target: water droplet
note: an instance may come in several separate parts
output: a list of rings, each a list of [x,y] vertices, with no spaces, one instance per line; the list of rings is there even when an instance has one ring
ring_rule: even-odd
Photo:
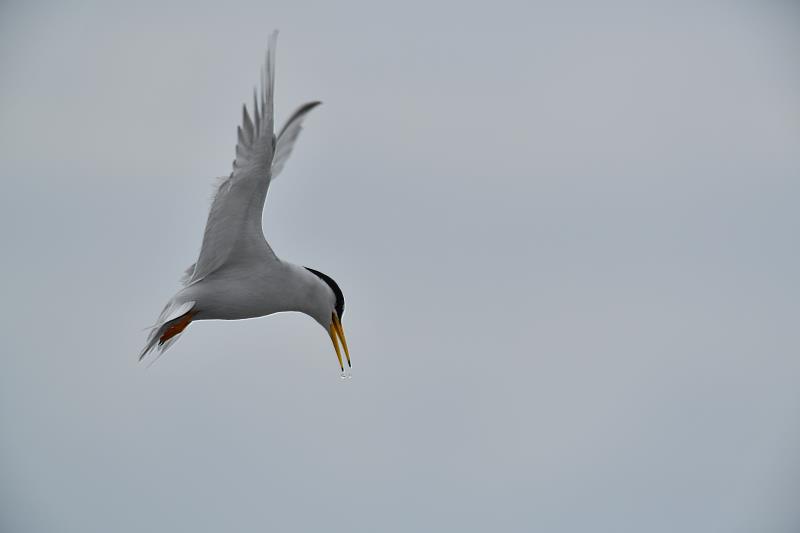
[[[340,375],[340,379],[344,380],[345,379],[348,377],[345,371],[342,371]]]

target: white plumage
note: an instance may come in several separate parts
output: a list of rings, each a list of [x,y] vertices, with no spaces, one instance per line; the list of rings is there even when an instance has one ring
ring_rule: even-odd
[[[150,332],[147,342],[140,355],[140,360],[155,349],[160,354],[173,344],[191,321],[207,319],[240,319],[267,315],[283,311],[298,311],[309,315],[328,330],[342,366],[337,340],[341,340],[349,363],[349,354],[340,321],[344,308],[344,299],[338,286],[328,275],[283,261],[277,257],[265,239],[262,228],[262,212],[270,183],[280,173],[292,151],[306,116],[320,102],[310,102],[300,107],[290,118],[277,137],[274,133],[274,95],[276,32],[271,35],[262,77],[261,90],[254,93],[253,119],[244,105],[232,174],[221,181],[211,206],[198,259],[185,273],[182,282],[184,286],[167,304]]]

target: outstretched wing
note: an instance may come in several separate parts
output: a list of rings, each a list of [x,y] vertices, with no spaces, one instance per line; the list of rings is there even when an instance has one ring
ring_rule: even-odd
[[[273,179],[278,176],[292,152],[295,143],[302,129],[302,123],[307,114],[316,107],[322,103],[318,101],[314,101],[305,104],[295,111],[292,116],[288,119],[277,138],[274,158],[271,166],[272,176]]]
[[[253,112],[254,120],[250,118],[247,108],[243,107],[242,123],[238,130],[238,140],[232,174],[221,181],[210,210],[198,261],[187,269],[181,281],[186,285],[199,281],[222,266],[234,256],[239,257],[251,254],[276,258],[264,237],[261,220],[267,192],[271,180],[278,175],[292,151],[295,142],[301,130],[303,118],[321,102],[311,102],[300,107],[289,119],[276,139],[274,132],[274,97],[276,31],[270,37],[265,66],[262,72],[262,90],[254,94]]]
[[[238,127],[238,142],[236,148],[236,157],[231,175],[220,183],[209,212],[199,257],[190,275],[184,277],[184,282],[188,284],[199,281],[222,266],[238,246],[253,246],[268,249],[261,226],[261,216],[271,176],[271,165],[275,149],[274,122],[274,86],[276,32],[271,35],[262,78],[261,91],[254,94],[253,112],[254,122],[250,117],[247,108],[243,106],[242,124]]]

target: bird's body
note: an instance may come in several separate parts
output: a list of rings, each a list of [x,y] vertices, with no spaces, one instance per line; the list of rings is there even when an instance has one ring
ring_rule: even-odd
[[[207,278],[180,291],[174,298],[182,302],[195,301],[198,310],[194,320],[213,319],[233,320],[258,317],[286,311],[295,311],[308,314],[323,324],[331,318],[327,313],[323,316],[313,316],[315,309],[322,308],[324,304],[331,308],[335,306],[335,298],[325,283],[305,268],[275,258],[267,269],[256,263],[227,265],[222,269],[211,274]]]
[[[263,76],[260,96],[254,93],[253,120],[245,107],[239,129],[233,173],[220,182],[210,210],[198,259],[186,272],[183,281],[185,287],[170,299],[153,327],[140,359],[156,348],[161,353],[169,347],[192,321],[216,319],[232,320],[257,317],[285,311],[294,311],[307,314],[328,330],[342,366],[337,339],[342,342],[349,365],[349,355],[340,320],[344,310],[344,299],[338,286],[330,277],[315,270],[293,264],[278,258],[264,238],[261,219],[269,184],[281,171],[299,134],[303,118],[320,102],[312,102],[300,107],[290,118],[277,136],[273,132],[274,55],[276,34],[272,35]]]

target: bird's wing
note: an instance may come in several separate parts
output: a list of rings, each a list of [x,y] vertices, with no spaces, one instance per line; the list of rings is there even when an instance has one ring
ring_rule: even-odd
[[[261,220],[267,192],[271,180],[280,172],[289,156],[301,129],[302,121],[309,111],[321,102],[311,102],[300,107],[291,117],[276,138],[274,134],[274,95],[276,32],[271,35],[264,69],[262,73],[262,90],[254,94],[253,121],[244,105],[242,123],[238,130],[238,142],[236,148],[236,157],[231,175],[221,181],[210,210],[199,257],[196,263],[187,269],[181,281],[186,285],[199,281],[225,264],[229,259],[266,250],[267,256],[277,260],[264,237]]]
[[[281,130],[277,138],[274,156],[271,167],[273,179],[277,177],[283,168],[291,153],[295,143],[302,129],[302,123],[307,114],[313,109],[322,103],[318,101],[314,101],[305,104],[296,110],[288,120]]]
[[[275,148],[273,100],[274,96],[275,51],[277,31],[270,36],[265,66],[262,72],[262,90],[254,92],[253,121],[244,105],[242,123],[238,128],[238,141],[236,147],[236,156],[230,176],[220,182],[209,212],[200,253],[197,261],[184,276],[183,283],[188,284],[199,281],[225,264],[237,246],[248,246],[267,247],[261,226],[261,215],[271,177],[271,165]]]

